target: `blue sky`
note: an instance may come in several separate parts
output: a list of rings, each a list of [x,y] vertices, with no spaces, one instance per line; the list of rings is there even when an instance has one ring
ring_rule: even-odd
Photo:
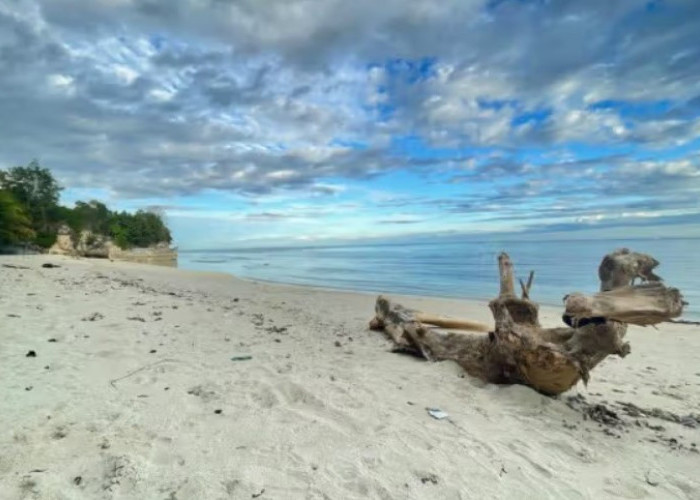
[[[452,233],[483,235],[498,233],[538,238],[700,236],[700,1],[453,0],[433,1],[247,0],[17,0],[0,4],[0,168],[37,160],[52,169],[65,187],[63,202],[99,198],[118,209],[156,209],[165,215],[180,248],[206,248]]]

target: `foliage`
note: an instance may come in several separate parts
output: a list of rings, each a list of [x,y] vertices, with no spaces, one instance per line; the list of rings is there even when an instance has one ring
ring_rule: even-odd
[[[154,244],[165,242],[169,243],[172,241],[170,232],[163,222],[160,215],[150,212],[139,210],[134,214],[130,214],[126,212],[113,213],[110,220],[109,233],[115,243],[122,248],[137,247],[145,247]]]
[[[29,218],[26,214],[23,207],[8,190],[0,190],[0,244],[15,244],[30,240],[34,237],[34,232],[31,227],[31,222]]]
[[[46,232],[50,230],[52,212],[58,205],[59,196],[61,189],[49,170],[40,166],[35,159],[26,166],[19,166],[13,167],[0,175],[0,188],[9,191],[13,196],[24,208],[32,223],[33,229],[37,232]]]
[[[113,212],[103,203],[95,200],[87,202],[78,201],[73,208],[58,205],[59,196],[61,189],[49,170],[40,166],[37,161],[33,161],[27,166],[14,167],[0,172],[0,241],[29,242],[43,248],[49,248],[56,240],[56,233],[61,225],[67,225],[71,230],[74,242],[84,230],[90,232],[86,243],[91,244],[97,240],[97,235],[107,236],[121,248],[144,247],[160,243],[170,243],[173,239],[160,214],[140,210],[135,213]]]
[[[56,232],[38,232],[34,238],[33,243],[37,246],[43,249],[48,249],[56,242],[57,236]]]

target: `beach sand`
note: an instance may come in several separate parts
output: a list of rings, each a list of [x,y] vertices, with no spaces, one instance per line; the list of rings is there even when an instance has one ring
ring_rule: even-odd
[[[245,281],[229,276],[126,263],[41,256],[7,256],[0,263],[30,269],[0,268],[0,499],[273,499],[700,498],[700,427],[690,414],[700,415],[700,327],[665,323],[657,329],[630,328],[631,354],[623,360],[611,356],[593,371],[591,382],[557,398],[547,398],[526,387],[488,385],[465,375],[453,362],[431,363],[389,352],[392,346],[381,334],[367,330],[376,296]],[[486,303],[412,297],[400,301],[415,308],[491,322]],[[617,401],[669,411],[674,415],[630,416]],[[560,325],[560,309],[543,309],[542,320],[546,326]],[[450,418],[436,421],[425,408],[441,408]],[[59,264],[58,268],[41,268],[44,262]]]

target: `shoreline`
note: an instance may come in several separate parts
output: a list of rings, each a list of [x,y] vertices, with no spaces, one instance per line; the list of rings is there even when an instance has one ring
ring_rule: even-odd
[[[236,279],[253,283],[261,283],[276,286],[309,289],[337,293],[350,293],[364,295],[371,295],[375,298],[379,295],[388,295],[394,297],[413,299],[423,299],[443,301],[456,301],[465,302],[473,306],[482,306],[488,308],[488,303],[493,297],[482,297],[454,296],[431,294],[414,294],[402,292],[375,291],[308,284],[292,283],[238,275],[232,272],[224,271],[208,271],[177,266],[176,269],[184,271],[208,273],[213,273],[230,276]],[[541,309],[546,309],[550,314],[559,309],[560,315],[564,313],[563,296],[560,305],[551,301],[538,299],[536,291],[536,282],[532,299],[539,304]],[[700,324],[700,314],[687,314],[667,323],[694,325]],[[158,265],[147,263],[147,265]]]
[[[526,387],[489,385],[465,375],[454,362],[429,363],[390,352],[392,346],[381,334],[367,330],[376,294],[326,290],[313,287],[253,281],[227,274],[124,262],[39,255],[0,257],[0,397],[6,402],[0,410],[0,498],[250,498],[264,490],[262,498],[317,499],[328,498],[508,498],[527,491],[531,496],[565,498],[637,497],[694,498],[700,494],[700,481],[696,477],[700,430],[687,415],[700,415],[699,329],[691,325],[663,324],[657,329],[630,328],[631,354],[624,359],[609,358],[596,369],[587,388],[581,385],[559,398],[547,398]],[[390,294],[409,307],[492,323],[486,302]],[[560,311],[543,306],[542,323],[547,326],[561,325]],[[450,416],[447,421],[432,419],[425,408],[439,408]],[[629,414],[635,409],[663,409],[657,416]],[[42,263],[51,261],[61,267],[44,269]],[[3,268],[9,263],[30,269]]]

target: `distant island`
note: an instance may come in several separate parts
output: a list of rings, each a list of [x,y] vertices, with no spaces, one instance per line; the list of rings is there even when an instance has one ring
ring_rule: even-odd
[[[170,245],[172,241],[171,233],[160,214],[149,211],[139,210],[134,213],[112,211],[103,202],[92,200],[87,202],[79,201],[72,208],[59,205],[59,196],[62,189],[49,169],[42,167],[36,160],[25,166],[17,166],[4,170],[0,169],[0,251],[13,253],[19,250],[76,256],[133,260],[167,264],[176,261],[177,253]]]

